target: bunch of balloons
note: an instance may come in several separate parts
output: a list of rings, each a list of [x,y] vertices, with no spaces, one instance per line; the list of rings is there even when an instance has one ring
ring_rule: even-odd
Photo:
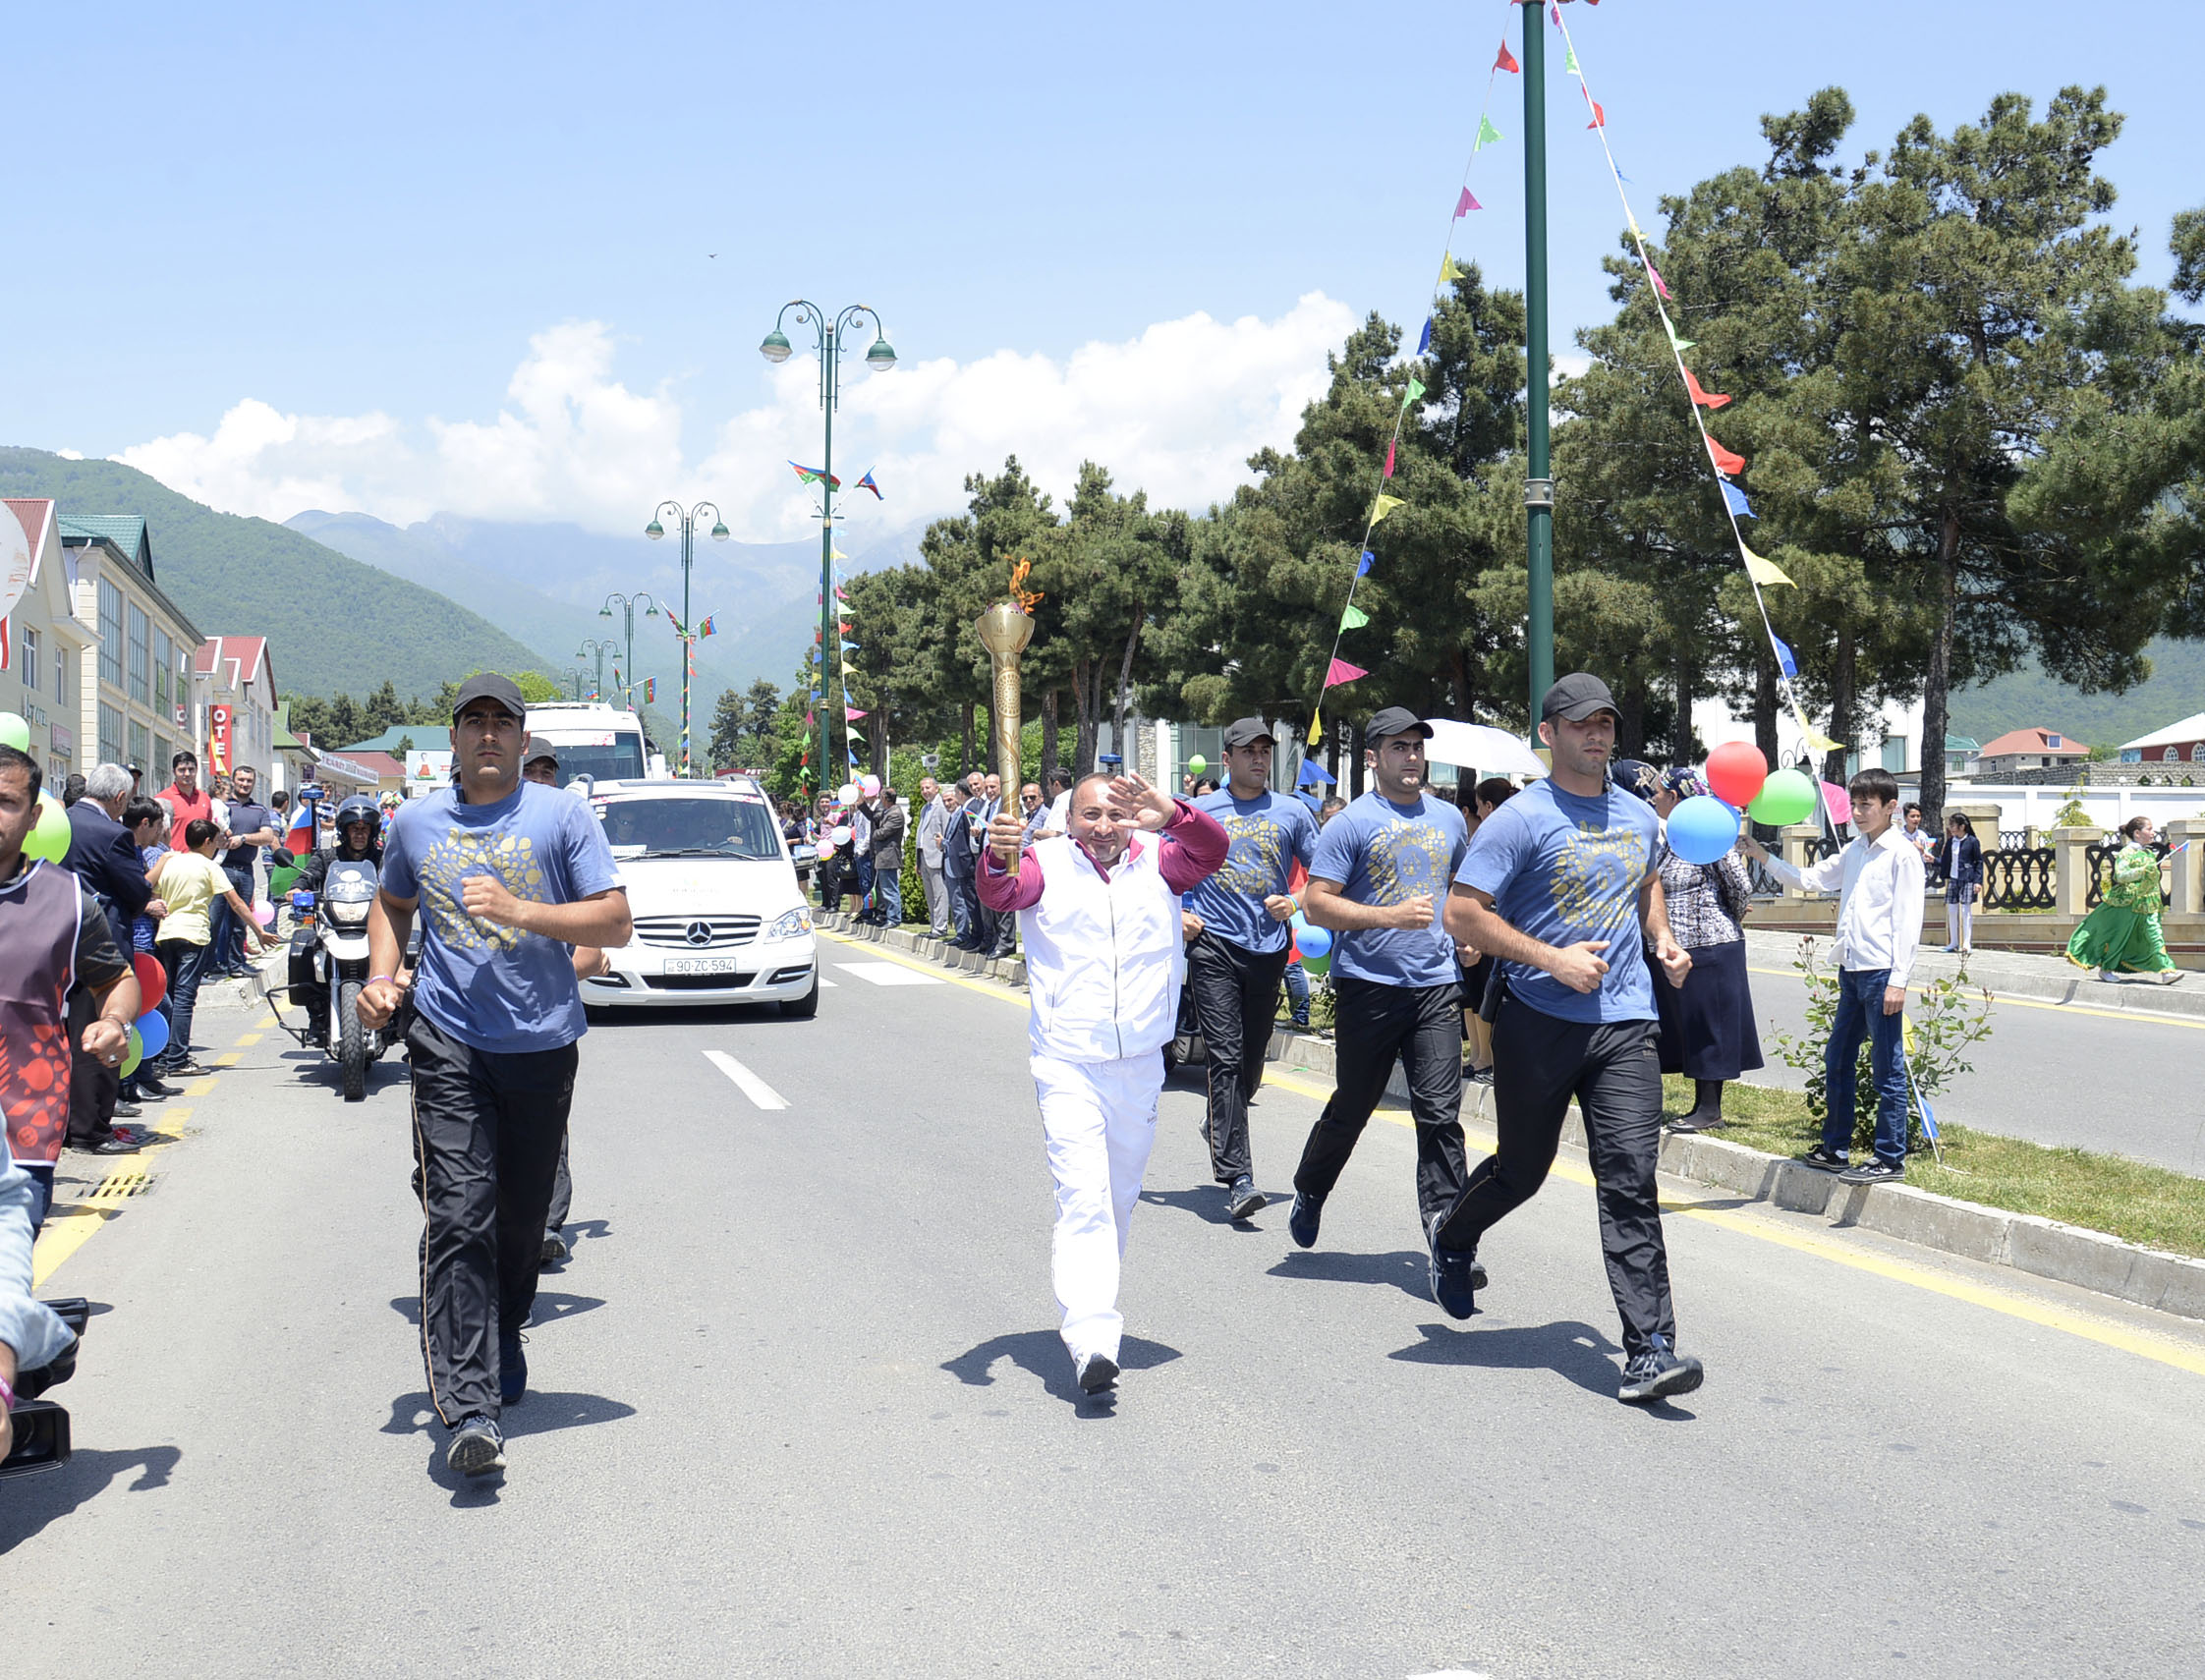
[[[125,1055],[118,1071],[125,1077],[133,1075],[144,1058],[160,1056],[170,1041],[170,1023],[159,1011],[166,984],[165,972],[157,959],[149,952],[135,952],[132,958],[132,967],[140,987],[142,1013],[128,1031]]]
[[[1309,923],[1303,913],[1296,911],[1290,922],[1290,947],[1293,957],[1300,961],[1306,974],[1322,976],[1328,972],[1334,938],[1330,931]]]
[[[1763,754],[1750,743],[1730,742],[1715,749],[1707,761],[1705,779],[1712,793],[1681,801],[1668,818],[1668,845],[1683,860],[1694,865],[1710,865],[1724,856],[1737,841],[1742,814],[1758,822],[1780,827],[1802,821],[1814,809],[1818,791],[1813,780],[1798,770],[1782,769],[1771,773]]]

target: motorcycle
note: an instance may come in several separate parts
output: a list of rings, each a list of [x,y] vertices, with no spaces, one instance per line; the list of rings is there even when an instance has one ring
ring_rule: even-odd
[[[290,895],[296,921],[289,951],[288,985],[264,988],[271,1006],[280,991],[305,1011],[305,1027],[294,1027],[276,1010],[277,1023],[304,1047],[321,1049],[341,1065],[344,1099],[350,1103],[366,1099],[368,1067],[404,1036],[410,1001],[382,1029],[368,1029],[359,1017],[359,996],[369,976],[368,916],[379,886],[379,870],[372,860],[335,858],[329,863],[318,903],[314,893],[301,888]],[[406,962],[410,970],[419,962],[419,925],[409,938]],[[278,850],[277,863],[289,868],[288,853]]]

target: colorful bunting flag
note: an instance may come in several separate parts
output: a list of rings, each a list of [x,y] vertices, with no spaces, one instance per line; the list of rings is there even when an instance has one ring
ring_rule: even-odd
[[[1565,62],[1564,66],[1565,74],[1577,77],[1582,81],[1582,72],[1572,45],[1565,44]]]
[[[1696,341],[1685,340],[1677,336],[1673,328],[1664,316],[1664,324],[1673,348],[1680,354],[1685,351],[1696,347]]]
[[[707,638],[714,634],[715,626],[713,615],[707,614],[700,624],[697,633],[699,639]]]
[[[1321,743],[1323,736],[1321,705],[1314,713],[1308,739],[1310,745],[1313,749]]]
[[[869,715],[868,711],[845,705],[846,721],[855,722]]]
[[[1588,92],[1587,101],[1593,113],[1593,120],[1587,124],[1588,130],[1605,128],[1605,113],[1601,104],[1597,101],[1592,100]]]
[[[1487,116],[1481,115],[1480,127],[1474,144],[1474,153],[1488,143],[1498,143],[1503,137]]]
[[[1421,356],[1429,352],[1432,340],[1434,322],[1432,317],[1428,316],[1424,322],[1419,342],[1417,354]]]
[[[1439,284],[1442,285],[1468,277],[1467,271],[1462,268],[1449,253],[1444,257],[1439,279]]]
[[[1375,563],[1375,553],[1367,550],[1361,554],[1357,574],[1358,579],[1369,575]]]
[[[1461,191],[1454,216],[1457,220],[1469,211],[1482,209],[1482,206],[1466,186]]]
[[[1712,458],[1719,472],[1727,476],[1735,476],[1743,473],[1746,467],[1745,459],[1724,447],[1710,434],[1708,440]]]
[[[1392,476],[1395,469],[1395,461],[1396,439],[1389,439],[1385,460],[1382,476],[1388,479]]]
[[[1394,508],[1401,504],[1402,498],[1382,493],[1377,496],[1368,526],[1374,527],[1385,520]]]
[[[873,470],[869,469],[867,473],[856,482],[856,488],[869,490],[876,495],[876,500],[885,500],[875,478]]]
[[[1492,69],[1496,71],[1504,71],[1511,74],[1520,74],[1520,65],[1508,48],[1504,37],[1499,46],[1498,54]]]
[[[1661,298],[1666,301],[1673,302],[1671,295],[1658,271],[1649,260],[1645,266]]]
[[[1408,382],[1401,406],[1403,412],[1412,404],[1427,393],[1427,387],[1418,379],[1412,375]]]
[[[1350,602],[1343,610],[1340,625],[1342,631],[1361,628],[1369,623],[1369,615],[1361,609],[1356,607]]]
[[[1350,683],[1369,674],[1367,670],[1335,657],[1329,663],[1325,688]]]
[[[1801,732],[1805,744],[1811,751],[1827,753],[1839,750],[1840,744],[1823,735],[1810,724],[1794,700],[1791,708],[1795,721]]]
[[[1734,517],[1756,518],[1748,500],[1742,491],[1725,479],[1719,479],[1719,484],[1727,508]]]
[[[1788,575],[1774,563],[1763,558],[1741,544],[1741,552],[1749,577],[1757,584],[1764,586],[1780,586],[1796,587]]]
[[[1726,405],[1732,400],[1729,395],[1709,393],[1701,387],[1694,374],[1688,368],[1683,371],[1690,398],[1695,404],[1714,410]]]
[[[839,549],[830,547],[830,559],[837,561],[846,560],[850,557]],[[847,599],[838,587],[836,593],[838,599]]]
[[[1786,679],[1795,679],[1798,674],[1797,664],[1792,650],[1781,639],[1772,636],[1772,644],[1778,655],[1781,670]]]

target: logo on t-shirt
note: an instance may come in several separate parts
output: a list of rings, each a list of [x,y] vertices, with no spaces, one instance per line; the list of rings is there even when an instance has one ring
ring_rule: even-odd
[[[521,943],[524,931],[468,915],[464,907],[461,884],[470,874],[488,873],[498,878],[515,897],[544,903],[544,878],[528,836],[453,828],[437,839],[419,865],[418,874],[424,890],[421,896],[439,938],[452,948],[513,950]]]
[[[1263,897],[1273,893],[1284,876],[1285,830],[1267,814],[1214,813],[1231,839],[1226,861],[1212,879],[1222,890],[1251,897]]]
[[[1548,888],[1558,917],[1572,925],[1605,931],[1635,912],[1637,890],[1646,873],[1648,855],[1642,836],[1635,828],[1605,829],[1579,823],[1558,848]]]
[[[1367,866],[1375,905],[1394,905],[1421,894],[1437,899],[1445,892],[1450,873],[1452,839],[1436,823],[1395,818],[1371,838]]]

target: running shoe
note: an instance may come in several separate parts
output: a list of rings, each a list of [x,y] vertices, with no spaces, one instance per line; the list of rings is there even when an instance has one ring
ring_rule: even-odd
[[[1903,1164],[1888,1162],[1880,1157],[1872,1157],[1857,1165],[1849,1166],[1837,1174],[1840,1182],[1851,1184],[1876,1184],[1902,1180],[1904,1176]]]
[[[1468,1319],[1475,1313],[1475,1290],[1486,1282],[1483,1270],[1477,1260],[1475,1251],[1444,1248],[1436,1242],[1431,1246],[1429,1280],[1434,1300],[1449,1316],[1458,1320]]]
[[[1849,1167],[1849,1158],[1845,1153],[1834,1151],[1822,1144],[1818,1144],[1798,1160],[1812,1168],[1833,1173],[1842,1173]]]
[[[1313,1248],[1318,1239],[1324,1199],[1297,1192],[1290,1209],[1288,1222],[1290,1235],[1295,1243],[1304,1250]]]
[[[1251,1176],[1244,1174],[1235,1179],[1227,1189],[1227,1215],[1234,1221],[1244,1220],[1267,1204],[1267,1198],[1254,1187]]]
[[[570,1248],[562,1234],[555,1232],[545,1234],[539,1260],[539,1268],[548,1268],[565,1261],[570,1256]]]
[[[528,1366],[524,1348],[526,1337],[519,1330],[501,1331],[499,1341],[500,1374],[500,1396],[502,1404],[509,1406],[517,1404],[526,1396]]]
[[[1489,1087],[1494,1084],[1494,1070],[1491,1064],[1481,1067],[1465,1066],[1463,1075],[1465,1082]]]
[[[1639,1404],[1695,1390],[1704,1382],[1704,1369],[1699,1359],[1677,1355],[1663,1335],[1653,1335],[1649,1349],[1627,1362],[1617,1399],[1625,1403]]]
[[[1120,1371],[1117,1362],[1107,1356],[1097,1353],[1083,1356],[1076,1366],[1077,1383],[1084,1394],[1092,1395],[1114,1389]]]
[[[505,1470],[502,1434],[497,1422],[482,1414],[474,1414],[464,1419],[453,1432],[447,1454],[447,1466],[455,1473],[472,1478]]]

